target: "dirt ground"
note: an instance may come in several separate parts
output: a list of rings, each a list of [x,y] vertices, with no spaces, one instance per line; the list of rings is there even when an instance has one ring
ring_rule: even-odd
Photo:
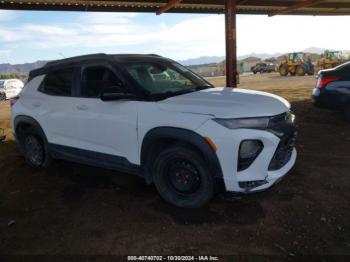
[[[48,169],[34,172],[25,166],[9,129],[9,103],[0,102],[0,128],[5,128],[8,135],[6,142],[0,144],[0,254],[17,255],[124,255],[200,255],[241,255],[256,258],[263,255],[294,258],[300,255],[316,257],[326,256],[330,259],[341,260],[350,255],[350,125],[340,113],[316,108],[311,103],[310,96],[315,80],[314,76],[296,77],[281,77],[275,74],[241,76],[241,87],[268,91],[286,98],[291,102],[299,124],[298,157],[296,165],[287,177],[271,189],[257,194],[217,197],[204,208],[196,210],[179,209],[168,205],[160,198],[153,186],[146,186],[142,179],[133,176],[56,160]],[[223,85],[224,78],[209,78],[215,85]]]

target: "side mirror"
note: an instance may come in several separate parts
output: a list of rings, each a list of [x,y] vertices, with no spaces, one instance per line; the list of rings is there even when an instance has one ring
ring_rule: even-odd
[[[137,97],[133,94],[129,93],[110,93],[104,92],[106,93],[102,93],[100,97],[102,101],[106,101],[105,102],[109,101],[124,100],[128,100],[136,98]]]

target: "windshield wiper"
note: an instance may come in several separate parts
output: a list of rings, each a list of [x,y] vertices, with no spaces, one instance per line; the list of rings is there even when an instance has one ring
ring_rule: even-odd
[[[196,86],[195,89],[197,91],[204,90],[205,89],[214,88],[211,86],[208,85],[204,86]]]
[[[162,98],[166,98],[170,97],[184,94],[193,92],[197,91],[196,88],[190,88],[192,89],[187,89],[176,91],[167,91],[163,93],[157,93],[151,95],[157,97]]]

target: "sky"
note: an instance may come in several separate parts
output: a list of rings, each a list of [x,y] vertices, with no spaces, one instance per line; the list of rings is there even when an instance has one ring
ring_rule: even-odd
[[[205,56],[221,56],[225,54],[224,15],[165,14],[160,16],[153,14],[121,13],[47,12],[15,11],[0,10],[0,63],[21,63],[56,59],[90,53],[156,53],[176,60],[180,60]],[[254,53],[281,53],[293,51],[299,51],[309,47],[318,47],[330,49],[349,50],[350,42],[350,35],[348,29],[350,22],[350,16],[336,17],[290,16],[279,16],[271,17],[254,15],[237,15],[237,34],[238,38],[237,49],[239,56]]]

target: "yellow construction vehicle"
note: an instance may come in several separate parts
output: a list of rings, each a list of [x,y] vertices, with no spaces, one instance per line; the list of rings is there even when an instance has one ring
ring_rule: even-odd
[[[344,59],[342,57],[342,53],[339,51],[333,51],[325,50],[323,54],[322,53],[321,58],[318,59],[316,63],[317,66],[322,69],[327,69],[332,68],[343,63],[344,61]]]
[[[290,72],[290,75],[293,75],[304,76],[305,74],[312,75],[314,74],[314,66],[311,61],[310,57],[304,53],[300,52],[296,52],[292,53],[286,54],[283,61],[279,64],[277,69],[281,76],[287,76]]]

